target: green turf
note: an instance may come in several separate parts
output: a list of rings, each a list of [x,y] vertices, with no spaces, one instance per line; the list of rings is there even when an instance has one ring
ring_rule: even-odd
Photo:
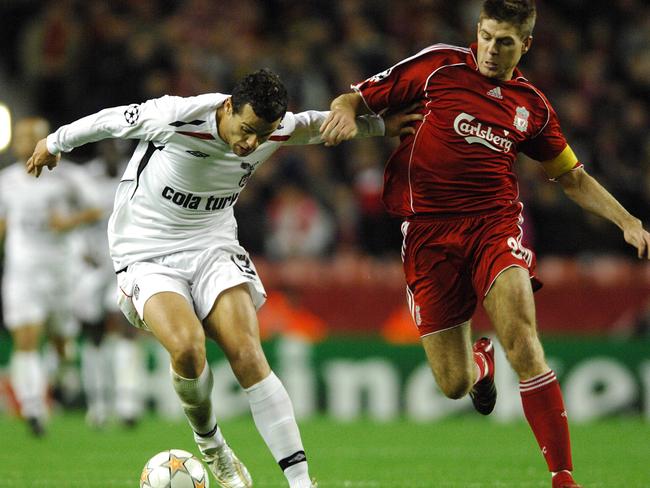
[[[405,421],[382,424],[366,421],[343,424],[322,418],[301,422],[303,438],[311,463],[311,474],[317,477],[321,488],[440,487],[478,488],[483,487],[550,487],[549,475],[525,423],[501,424],[473,416],[465,416],[437,423],[417,424]],[[99,432],[88,429],[79,414],[53,417],[46,439],[33,439],[28,436],[24,425],[14,418],[0,417],[0,487],[137,487],[139,474],[145,461],[156,452],[172,447],[197,452],[185,423],[164,421],[154,417],[148,418],[133,431],[114,426]],[[577,477],[586,488],[650,488],[650,424],[638,420],[614,420],[573,427],[574,459]],[[232,446],[249,467],[257,487],[286,487],[284,479],[258,436],[250,419],[244,418],[223,423],[222,427]]]

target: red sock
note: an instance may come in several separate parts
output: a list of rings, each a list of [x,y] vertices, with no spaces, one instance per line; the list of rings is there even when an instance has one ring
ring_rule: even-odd
[[[490,374],[493,369],[493,365],[483,352],[474,352],[473,355],[476,367],[477,367],[477,378],[475,383],[477,383],[483,379]]]
[[[564,470],[572,471],[572,464],[569,431],[567,417],[559,384],[553,370],[520,383],[520,391],[524,413],[542,451],[550,471],[557,472]]]

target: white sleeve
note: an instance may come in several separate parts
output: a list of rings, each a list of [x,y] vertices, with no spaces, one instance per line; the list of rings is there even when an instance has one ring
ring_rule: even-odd
[[[385,136],[385,126],[383,118],[377,115],[364,115],[355,117],[358,130],[357,138],[364,137],[370,137]]]
[[[141,104],[135,104],[104,109],[98,112],[61,127],[47,137],[47,150],[52,154],[71,151],[75,148],[91,142],[95,142],[107,138],[126,138],[165,142],[171,133],[168,120],[174,120],[178,97],[165,96],[161,98],[150,100]]]
[[[320,128],[329,114],[329,111],[307,111],[294,114],[295,126],[294,130],[286,144],[291,145],[318,144],[323,142],[322,137],[320,132]],[[356,123],[358,128],[358,132],[356,138],[382,136],[386,133],[383,118],[376,115],[364,115],[356,117]]]

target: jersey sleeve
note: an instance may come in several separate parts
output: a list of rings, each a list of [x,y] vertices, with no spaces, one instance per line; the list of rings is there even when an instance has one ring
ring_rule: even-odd
[[[549,107],[548,121],[542,128],[537,135],[521,144],[520,143],[519,150],[528,156],[542,163],[543,168],[550,179],[555,179],[565,173],[581,165],[574,153],[568,145],[565,137],[561,129],[558,118],[554,110]]]
[[[293,115],[295,126],[292,133],[285,144],[292,145],[318,144],[323,142],[322,136],[320,132],[320,128],[329,114],[329,111],[304,111]],[[385,132],[385,128],[383,120],[380,116],[372,115],[364,115],[356,118],[356,122],[358,130],[356,138],[365,137],[383,136]]]
[[[176,120],[179,107],[179,97],[164,96],[160,98],[150,100],[140,104],[134,104],[103,109],[95,114],[89,115],[62,127],[47,137],[47,147],[49,152],[53,154],[71,151],[75,148],[88,143],[108,138],[125,138],[164,142],[173,133],[169,129],[169,121]]]
[[[429,48],[359,83],[351,85],[352,89],[361,95],[368,108],[374,113],[380,113],[388,108],[399,108],[424,97],[424,91],[427,78],[440,63],[441,56],[436,49]]]

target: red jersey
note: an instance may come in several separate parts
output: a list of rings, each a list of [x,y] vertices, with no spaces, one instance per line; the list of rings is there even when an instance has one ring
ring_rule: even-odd
[[[516,70],[511,81],[503,81],[483,76],[478,70],[474,46],[466,48],[437,44],[352,87],[361,95],[369,108],[375,113],[400,108],[419,101],[424,119],[416,125],[416,134],[404,137],[387,164],[384,177],[383,201],[389,213],[402,217],[424,214],[472,214],[511,206],[518,200],[518,188],[514,165],[517,153],[521,151],[537,161],[551,160],[560,154],[567,146],[556,115],[546,97]]]

